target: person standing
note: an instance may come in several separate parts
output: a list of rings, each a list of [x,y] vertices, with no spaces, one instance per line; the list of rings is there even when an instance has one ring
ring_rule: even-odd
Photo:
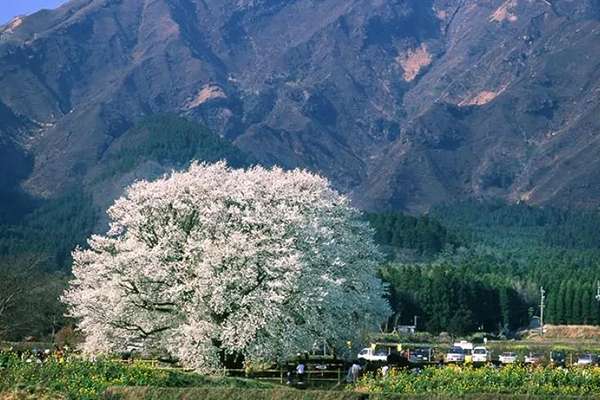
[[[358,361],[353,361],[353,362],[348,372],[347,377],[346,379],[348,383],[356,383],[362,370],[362,368]]]
[[[386,377],[389,371],[389,367],[388,365],[384,365],[381,369],[381,373],[384,378]]]
[[[286,372],[287,378],[286,383],[287,385],[291,385],[293,384],[294,374],[294,367],[292,366],[287,366],[287,374]]]
[[[305,365],[301,360],[296,367],[296,372],[297,380],[298,384],[304,384],[305,369],[306,369]]]

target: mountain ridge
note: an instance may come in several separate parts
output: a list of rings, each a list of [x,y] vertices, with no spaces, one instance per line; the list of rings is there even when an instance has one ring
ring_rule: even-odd
[[[600,63],[592,56],[600,51],[600,5],[593,1],[543,0],[425,0],[368,1],[316,0],[213,1],[209,0],[73,0],[55,10],[36,13],[0,27],[0,137],[3,149],[20,148],[19,154],[33,159],[32,170],[7,178],[35,196],[52,197],[71,185],[85,183],[121,135],[146,116],[159,113],[174,113],[204,124],[263,164],[307,168],[326,175],[362,209],[424,211],[437,204],[455,200],[500,198],[507,201],[568,207],[598,207],[600,198],[598,130]]]

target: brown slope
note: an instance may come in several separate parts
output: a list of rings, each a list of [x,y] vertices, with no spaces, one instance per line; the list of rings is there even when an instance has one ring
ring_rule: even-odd
[[[598,5],[582,2],[509,1],[491,2],[466,2],[454,12],[447,32],[445,52],[405,97],[405,105],[410,112],[402,133],[359,191],[367,194],[362,203],[422,210],[436,203],[463,197],[501,197],[511,201],[527,201],[532,203],[590,207],[598,205],[600,187],[596,176],[600,166],[598,139],[600,128],[597,117],[600,62],[591,55],[600,52]]]

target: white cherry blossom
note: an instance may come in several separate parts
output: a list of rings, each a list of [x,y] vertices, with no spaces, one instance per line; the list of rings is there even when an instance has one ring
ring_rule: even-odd
[[[382,258],[372,239],[372,231],[345,197],[333,190],[326,179],[305,171],[257,168],[235,171],[222,162],[213,165],[193,164],[187,171],[177,172],[156,182],[137,182],[108,211],[112,226],[106,236],[94,236],[89,239],[89,249],[74,250],[73,280],[62,298],[85,336],[84,350],[92,353],[120,351],[137,342],[147,350],[165,351],[187,366],[206,373],[220,369],[224,353],[242,355],[247,360],[282,360],[324,342],[340,350],[346,343],[377,327],[389,314],[384,288],[376,274]]]

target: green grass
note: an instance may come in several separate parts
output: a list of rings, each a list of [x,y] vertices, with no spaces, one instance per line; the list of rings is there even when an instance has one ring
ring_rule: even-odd
[[[143,363],[127,365],[109,361],[90,362],[79,360],[65,361],[49,360],[42,364],[23,362],[12,353],[0,353],[0,393],[6,393],[18,391],[24,393],[41,393],[61,396],[69,400],[94,400],[101,399],[107,388],[118,386],[170,387],[177,388],[204,387],[219,387],[244,389],[273,388],[274,385],[254,380],[236,378],[214,377],[208,377],[176,370],[157,369]]]
[[[255,389],[223,388],[196,388],[184,389],[162,388],[112,388],[107,391],[105,399],[110,400],[190,400],[194,399],[211,400],[260,400],[264,399],[281,400],[359,400],[365,397],[356,393],[337,391],[306,391],[283,388],[266,390]]]
[[[495,394],[445,395],[428,394],[414,395],[392,394],[367,394],[344,391],[308,391],[281,389],[260,390],[254,389],[248,389],[244,390],[236,389],[208,388],[176,389],[162,388],[110,388],[105,395],[105,400],[528,400],[597,399],[598,397],[543,396],[525,395]]]
[[[446,395],[457,396],[486,394],[495,395],[507,395],[540,396],[544,398],[576,396],[593,396],[600,392],[600,368],[575,368],[571,369],[539,368],[534,369],[517,366],[512,366],[499,369],[490,367],[476,368],[465,367],[427,368],[418,374],[399,371],[393,371],[384,378],[372,375],[365,375],[358,384],[359,390],[368,393],[386,393],[416,395]]]

